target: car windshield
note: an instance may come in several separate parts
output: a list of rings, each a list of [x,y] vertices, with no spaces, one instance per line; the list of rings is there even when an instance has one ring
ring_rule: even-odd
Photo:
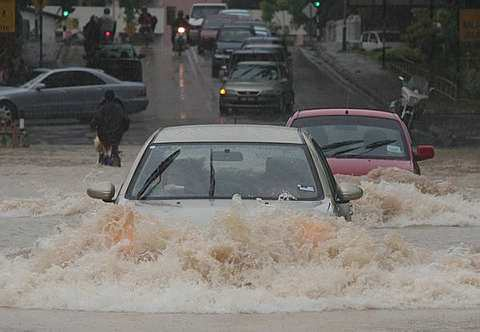
[[[323,192],[317,177],[313,172],[312,162],[304,147],[296,144],[218,143],[188,143],[184,144],[159,144],[151,145],[144,156],[137,170],[127,193],[127,198],[136,199],[150,175],[169,157],[173,154],[177,154],[162,173],[159,181],[155,181],[142,197],[142,199],[178,199],[182,198],[197,199],[215,198],[220,199],[231,199],[236,193],[247,199],[262,199],[275,200],[287,197],[294,200],[314,200],[323,199]]]
[[[384,36],[386,37],[386,42],[399,42],[401,41],[400,37],[400,33],[388,32],[384,35],[383,32],[379,33],[379,35],[382,42],[384,41]]]
[[[220,11],[225,9],[225,6],[194,6],[192,10],[191,17],[197,19],[202,18],[206,18],[207,16],[214,15],[218,14]]]
[[[224,24],[225,20],[217,19],[206,19],[203,25],[203,28],[206,29],[218,29]]]
[[[242,42],[248,38],[252,36],[252,34],[250,30],[246,29],[225,29],[220,31],[219,39],[217,39],[221,42]]]
[[[306,118],[300,118],[294,121],[292,127],[300,127],[306,129],[323,149],[327,157],[347,158],[352,157],[360,158],[383,159],[408,159],[408,155],[405,140],[402,129],[397,121],[383,118],[360,116],[322,116]]]
[[[38,75],[29,81],[20,86],[23,88],[24,88],[28,89],[33,87],[47,76],[48,72],[46,72]]]
[[[239,63],[233,70],[231,74],[230,81],[242,81],[251,82],[256,81],[271,81],[278,80],[280,75],[278,69],[275,65],[246,64]]]

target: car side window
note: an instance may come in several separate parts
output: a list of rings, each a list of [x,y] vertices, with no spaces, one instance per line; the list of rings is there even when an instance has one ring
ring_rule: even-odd
[[[73,79],[75,83],[74,87],[75,86],[86,86],[103,85],[106,83],[105,82],[92,73],[80,71],[74,71],[76,72],[72,72]]]
[[[369,42],[373,43],[377,43],[377,38],[375,34],[373,33],[370,34]]]
[[[368,40],[369,33],[368,35],[368,33],[364,33],[362,36],[362,42],[367,42]]]
[[[71,77],[70,72],[56,72],[58,73],[53,73],[44,78],[41,83],[45,84],[45,88],[48,89],[64,87],[72,86],[72,81]]]

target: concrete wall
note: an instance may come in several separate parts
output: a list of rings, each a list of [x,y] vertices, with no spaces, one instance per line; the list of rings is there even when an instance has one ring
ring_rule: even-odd
[[[360,41],[361,31],[362,33],[361,24],[361,17],[357,15],[352,15],[347,18],[346,31],[346,39],[348,43],[357,43]],[[341,43],[343,36],[343,20],[339,20],[335,21],[330,21],[326,23],[325,30],[324,39],[329,42],[336,42]]]
[[[92,15],[103,16],[103,12],[105,7],[86,7],[79,6],[74,8],[75,10],[70,17],[74,19],[78,19],[79,23],[80,30],[82,30],[85,25],[88,21]],[[157,17],[158,21],[156,28],[155,33],[161,34],[164,33],[165,19],[165,9],[156,7],[154,8],[148,8],[149,12],[153,15]],[[126,25],[124,17],[125,17],[123,8],[115,8],[114,11],[110,5],[111,13],[115,15],[115,19],[117,20],[117,34],[124,31]],[[56,14],[59,10],[60,7],[56,6],[45,6],[45,11]]]
[[[43,56],[44,62],[49,63],[56,61],[56,56],[62,44],[57,43],[55,35],[56,25],[56,18],[49,15],[43,15]],[[22,14],[23,19],[29,21],[30,35],[30,39],[25,44],[23,50],[23,57],[26,62],[33,65],[37,65],[39,60],[40,51],[39,40],[35,35],[35,22],[37,19],[36,14],[25,10]]]

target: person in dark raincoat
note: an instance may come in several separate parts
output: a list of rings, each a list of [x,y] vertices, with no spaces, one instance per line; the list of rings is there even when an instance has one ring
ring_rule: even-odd
[[[121,167],[121,162],[119,154],[119,145],[123,135],[129,128],[129,119],[120,101],[116,98],[114,93],[111,89],[105,92],[105,97],[100,104],[98,109],[91,122],[91,127],[97,130],[97,136],[100,142],[101,148],[99,151],[99,164]]]

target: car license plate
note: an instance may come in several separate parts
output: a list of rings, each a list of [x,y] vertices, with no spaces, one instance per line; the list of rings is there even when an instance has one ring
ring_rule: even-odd
[[[240,97],[240,101],[249,102],[255,102],[256,100],[256,98],[254,97]]]

